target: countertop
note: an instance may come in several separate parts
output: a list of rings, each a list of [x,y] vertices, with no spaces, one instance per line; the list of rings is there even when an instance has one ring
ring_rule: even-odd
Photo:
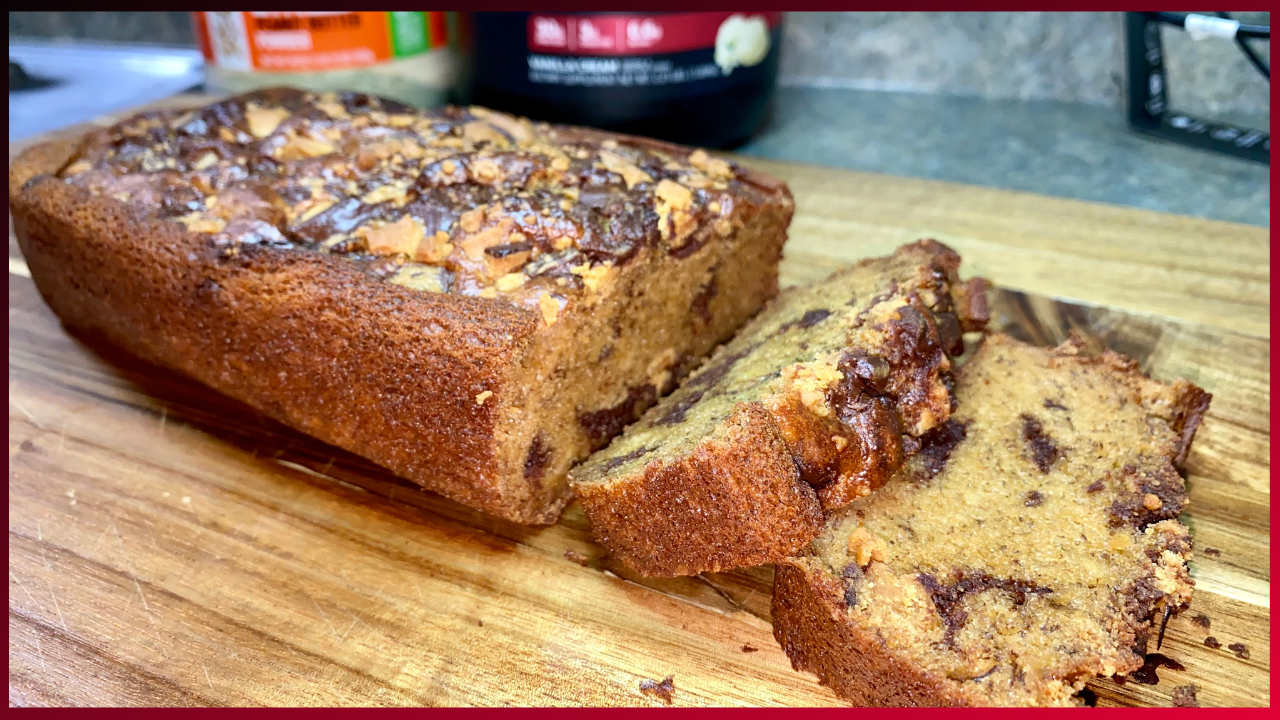
[[[1052,101],[1021,101],[807,87],[780,87],[771,120],[756,139],[738,150],[742,154],[770,159],[964,183],[1107,203],[1269,227],[1270,167],[1135,135],[1126,129],[1121,112],[1111,107]],[[29,43],[10,41],[10,53],[48,75],[65,74],[77,81],[62,86],[56,105],[37,106],[31,94],[10,93],[10,142],[157,99],[199,83],[198,54],[188,49],[117,45]],[[1254,127],[1266,127],[1260,119],[1235,117],[1235,121]],[[81,91],[88,69],[93,67],[92,92]]]
[[[1120,110],[1104,106],[1054,101],[1026,101],[806,87],[783,87],[778,90],[772,119],[755,140],[737,150],[741,154],[779,160],[955,182],[1126,206],[1269,227],[1270,178],[1268,166],[1141,136],[1128,130]],[[1231,119],[1250,127],[1267,127],[1262,118],[1236,117]]]

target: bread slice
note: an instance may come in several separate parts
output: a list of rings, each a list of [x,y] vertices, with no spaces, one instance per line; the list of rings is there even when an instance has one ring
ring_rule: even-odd
[[[987,320],[983,281],[960,282],[958,254],[931,239],[902,247],[890,256],[868,260],[838,272],[820,284],[788,291],[686,381],[614,442],[572,472],[574,486],[598,539],[628,565],[645,575],[685,575],[773,561],[800,551],[819,532],[823,508],[836,508],[879,487],[905,457],[920,447],[917,438],[947,420],[951,411],[949,354],[963,351],[962,331],[981,329]]]
[[[146,360],[169,366],[320,439],[358,453],[425,487],[504,518],[525,523],[552,523],[570,497],[566,470],[635,419],[776,293],[777,265],[794,205],[783,183],[688,148],[579,128],[548,126],[478,108],[421,111],[369,96],[274,89],[237,96],[202,108],[144,113],[76,142],[35,146],[11,164],[9,197],[16,235],[38,289],[66,325],[97,333]]]
[[[1211,397],[1183,379],[1168,384],[1147,379],[1130,360],[1108,351],[1095,358],[1083,357],[1078,339],[1051,350],[1032,347],[1001,335],[991,335],[957,373],[958,410],[884,488],[833,513],[808,554],[777,565],[772,613],[775,634],[797,669],[814,672],[840,696],[857,705],[1068,705],[1088,678],[1128,673],[1140,667],[1163,614],[1187,607],[1193,584],[1187,569],[1192,539],[1176,518],[1188,500],[1177,470]]]

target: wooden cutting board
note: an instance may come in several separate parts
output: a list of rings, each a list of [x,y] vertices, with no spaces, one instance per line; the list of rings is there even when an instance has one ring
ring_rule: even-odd
[[[415,488],[357,457],[311,440],[183,378],[69,335],[38,297],[11,232],[9,247],[9,695],[10,705],[653,705],[662,699],[640,692],[641,681],[674,676],[676,705],[833,705],[839,701],[810,675],[795,673],[771,636],[771,567],[677,579],[637,578],[597,547],[576,504],[551,528],[510,525]],[[787,286],[822,277],[833,268],[928,235],[962,252],[968,273],[985,275],[1006,289],[994,294],[995,326],[1030,340],[1054,344],[1075,328],[1137,358],[1157,378],[1187,377],[1215,395],[1188,462],[1191,504],[1184,518],[1196,536],[1193,609],[1170,622],[1163,650],[1187,669],[1161,671],[1157,686],[1099,680],[1090,685],[1099,705],[1169,705],[1174,687],[1194,684],[1204,705],[1269,705],[1269,233],[1266,229],[983,188],[743,159],[790,182],[798,207],[781,273]]]

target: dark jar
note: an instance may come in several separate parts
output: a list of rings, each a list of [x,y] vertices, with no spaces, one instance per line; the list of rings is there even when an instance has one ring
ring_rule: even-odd
[[[550,122],[577,124],[712,148],[729,148],[747,141],[765,121],[777,78],[782,25],[781,12],[579,13],[470,12],[469,102]]]

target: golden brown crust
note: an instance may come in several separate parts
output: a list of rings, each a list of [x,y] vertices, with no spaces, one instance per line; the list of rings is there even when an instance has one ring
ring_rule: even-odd
[[[776,564],[771,614],[775,636],[797,671],[810,671],[840,696],[856,706],[963,706],[969,704],[943,682],[903,661],[885,648],[879,638],[849,620],[841,585],[824,570],[805,558],[792,558]]]
[[[822,515],[814,489],[801,482],[783,440],[775,433],[767,411],[754,403],[737,406],[724,424],[721,434],[675,462],[648,463],[643,472],[615,484],[580,484],[576,490],[598,539],[637,571],[648,576],[677,576],[762,563],[800,551],[821,527]]]
[[[146,202],[129,202],[76,181],[93,173],[66,169],[85,153],[85,140],[38,145],[25,151],[10,167],[10,205],[16,234],[40,293],[67,325],[95,333],[152,362],[170,366],[309,434],[369,458],[402,476],[471,506],[521,523],[552,523],[570,497],[565,472],[589,450],[579,419],[612,407],[614,390],[673,382],[776,293],[776,269],[793,205],[785,186],[737,168],[725,191],[736,203],[723,209],[720,227],[708,220],[694,228],[686,252],[648,245],[619,266],[603,261],[601,289],[574,295],[568,306],[462,294],[421,291],[381,280],[364,264],[304,245],[273,246],[191,230],[156,208],[154,193]],[[598,333],[606,318],[612,322],[608,384],[595,381],[552,415],[529,421],[523,408],[540,406],[540,385],[562,387],[567,370],[588,368],[598,357],[587,358],[572,333]],[[669,357],[620,360],[655,341]],[[631,311],[659,297],[662,307],[648,314]],[[621,193],[619,180],[601,179],[608,192]],[[638,413],[657,398],[646,394],[633,410]],[[687,159],[690,149],[656,145]],[[550,133],[574,134],[574,128],[558,128]],[[716,292],[732,285],[741,292]]]
[[[507,359],[518,354],[537,325],[532,315],[499,301],[418,293],[395,285],[371,282],[360,273],[322,256],[299,251],[251,250],[225,261],[199,237],[171,223],[139,220],[126,205],[41,176],[55,169],[46,162],[57,154],[40,145],[19,157],[11,171],[11,184],[20,186],[10,200],[16,235],[41,295],[68,326],[96,332],[138,356],[185,372],[202,382],[314,436],[367,457],[408,478],[430,479],[431,487],[455,499],[497,514],[533,522],[554,520],[559,506],[540,514],[530,508],[509,507],[496,480],[491,435],[499,402],[476,405],[475,395],[488,389],[499,394],[506,381]]]

